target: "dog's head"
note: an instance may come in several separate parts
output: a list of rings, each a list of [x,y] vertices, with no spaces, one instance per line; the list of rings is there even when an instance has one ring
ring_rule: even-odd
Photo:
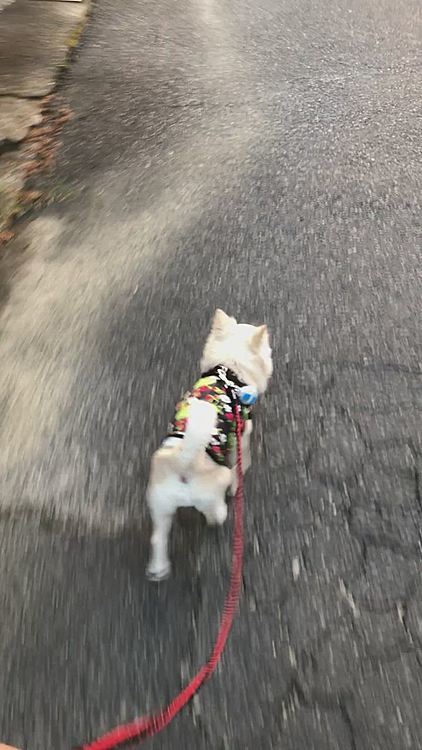
[[[230,369],[244,382],[249,385],[255,385],[261,394],[265,391],[273,371],[272,354],[267,325],[256,326],[237,323],[236,319],[218,309],[215,313],[210,333],[206,343],[201,361],[201,368],[203,372],[211,369],[218,365],[222,365]]]

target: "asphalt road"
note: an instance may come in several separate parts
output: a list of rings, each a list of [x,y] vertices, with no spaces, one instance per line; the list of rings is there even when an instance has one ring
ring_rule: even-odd
[[[422,606],[421,559],[422,479],[421,203],[422,171],[422,7],[419,0],[214,0],[175,2],[169,0],[98,0],[81,49],[60,91],[76,115],[66,130],[57,167],[47,186],[53,202],[22,230],[12,250],[23,261],[14,277],[5,268],[0,349],[1,416],[0,455],[0,739],[28,750],[61,750],[166,702],[209,652],[227,582],[231,524],[211,532],[193,512],[181,516],[172,538],[173,578],[157,588],[144,580],[149,528],[143,497],[149,457],[162,436],[181,390],[192,382],[212,311],[219,305],[246,321],[268,322],[274,338],[275,373],[270,392],[259,408],[254,443],[255,464],[247,483],[247,550],[242,607],[222,667],[185,714],[147,747],[228,750],[417,750],[422,744]]]

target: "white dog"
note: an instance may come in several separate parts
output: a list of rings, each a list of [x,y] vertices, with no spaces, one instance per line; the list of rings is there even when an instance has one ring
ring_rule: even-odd
[[[267,327],[240,324],[221,310],[217,310],[201,361],[202,376],[177,407],[176,417],[169,430],[169,435],[153,456],[147,494],[153,524],[151,558],[146,572],[151,580],[163,580],[170,572],[170,562],[168,556],[168,538],[174,514],[178,507],[193,506],[204,514],[209,524],[223,524],[227,516],[226,491],[235,494],[237,485],[236,464],[236,424],[235,415],[236,403],[241,407],[243,470],[247,471],[251,462],[249,445],[252,426],[249,407],[241,406],[239,389],[247,385],[261,394],[266,390],[272,371],[272,356]]]

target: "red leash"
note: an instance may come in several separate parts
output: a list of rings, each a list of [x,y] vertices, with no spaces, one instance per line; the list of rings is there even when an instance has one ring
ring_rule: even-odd
[[[236,403],[235,414],[236,418],[238,483],[235,501],[235,518],[233,548],[232,565],[229,590],[224,604],[223,613],[217,638],[210,659],[201,668],[185,688],[163,709],[156,714],[135,720],[131,723],[118,727],[99,738],[82,746],[79,750],[109,750],[137,739],[143,740],[156,734],[163,730],[189,702],[207,679],[213,674],[225,648],[239,603],[242,581],[244,543],[243,532],[244,499],[243,490],[243,475],[241,437],[241,420],[240,407]]]

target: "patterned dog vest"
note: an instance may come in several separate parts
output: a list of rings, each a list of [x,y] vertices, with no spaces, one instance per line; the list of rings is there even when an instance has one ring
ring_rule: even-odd
[[[167,438],[183,438],[185,433],[189,417],[190,406],[192,399],[204,400],[213,405],[217,413],[217,424],[206,450],[208,454],[217,464],[232,467],[234,452],[236,448],[236,429],[235,404],[238,403],[241,408],[241,431],[243,435],[247,419],[251,419],[251,407],[240,404],[237,394],[237,389],[243,385],[232,371],[222,366],[217,366],[212,370],[202,375],[200,379],[196,382],[191,391],[186,393],[177,406],[174,420],[169,427]]]

